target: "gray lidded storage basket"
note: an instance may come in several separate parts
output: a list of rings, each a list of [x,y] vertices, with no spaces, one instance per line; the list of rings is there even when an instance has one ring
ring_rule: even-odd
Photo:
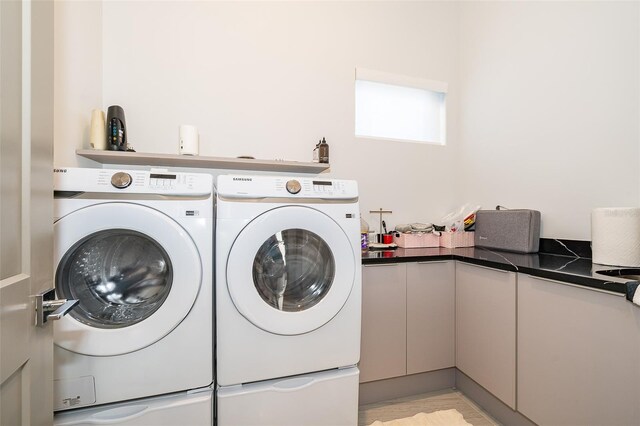
[[[541,216],[540,211],[524,209],[515,209],[513,210],[480,210],[476,213],[475,232],[475,246],[524,253],[533,253],[538,252],[539,248],[540,228]]]

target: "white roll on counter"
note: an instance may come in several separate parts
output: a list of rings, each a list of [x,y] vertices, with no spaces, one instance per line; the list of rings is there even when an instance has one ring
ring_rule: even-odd
[[[591,220],[592,258],[593,263],[608,265],[630,267],[640,267],[640,208],[632,207],[624,207],[620,208],[593,208]]]

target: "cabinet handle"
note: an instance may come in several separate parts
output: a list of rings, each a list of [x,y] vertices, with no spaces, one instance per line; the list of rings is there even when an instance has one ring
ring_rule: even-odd
[[[553,283],[558,284],[574,287],[590,291],[598,292],[620,297],[625,297],[625,295],[620,293],[601,289],[590,287],[575,284],[547,278],[530,275],[526,274],[527,275],[534,279]]]
[[[379,264],[372,264],[362,265],[365,267],[383,267],[396,266],[400,265],[397,263],[383,263]]]
[[[445,264],[451,262],[447,260],[443,261],[441,260],[439,261],[425,261],[415,262],[418,264]]]
[[[479,265],[471,263],[461,262],[466,265],[471,265],[471,266],[483,269],[488,269],[486,270],[494,271],[507,274],[508,274],[514,271],[510,271],[499,269],[486,266]]]

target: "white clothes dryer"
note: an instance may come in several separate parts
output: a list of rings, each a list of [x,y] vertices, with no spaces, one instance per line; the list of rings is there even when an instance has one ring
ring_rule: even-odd
[[[217,182],[216,217],[216,348],[217,407],[219,424],[299,424],[310,421],[304,408],[313,405],[323,413],[321,400],[331,401],[323,411],[348,413],[340,419],[316,417],[319,424],[328,421],[339,424],[357,423],[358,363],[360,354],[361,284],[358,193],[356,181],[268,176],[240,176],[220,175]],[[340,402],[326,397],[327,393],[341,396],[346,408],[340,412],[329,405]],[[281,417],[295,405],[301,407],[292,418]],[[238,409],[249,402],[254,408],[248,411]]]
[[[80,300],[73,311],[54,325],[54,410],[63,410],[208,387],[213,383],[213,270],[213,179],[207,174],[63,168],[54,170],[54,257],[56,294],[60,298]]]

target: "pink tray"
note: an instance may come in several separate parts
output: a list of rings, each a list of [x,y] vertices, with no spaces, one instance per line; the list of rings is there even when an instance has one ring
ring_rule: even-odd
[[[418,234],[401,233],[399,237],[394,236],[394,241],[399,247],[406,248],[438,247],[440,244],[438,236],[432,233]]]
[[[439,239],[439,243],[440,247],[450,248],[463,247],[474,247],[474,232],[442,232]]]

